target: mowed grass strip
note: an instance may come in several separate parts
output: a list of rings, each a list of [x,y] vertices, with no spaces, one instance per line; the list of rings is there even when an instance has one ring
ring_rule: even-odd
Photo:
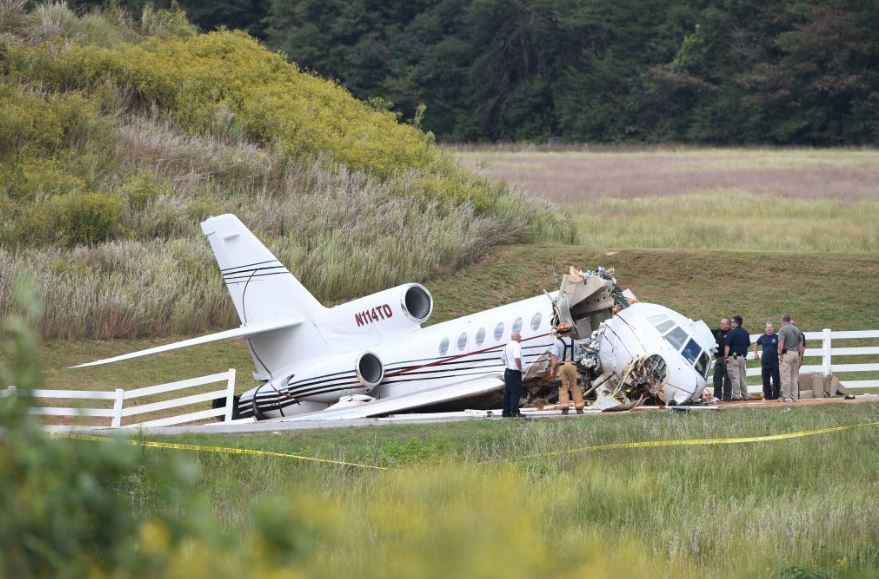
[[[741,315],[753,333],[765,321],[777,321],[783,312],[790,312],[804,331],[818,331],[826,327],[834,329],[879,329],[879,313],[875,306],[878,296],[879,256],[854,254],[766,253],[690,250],[630,250],[602,251],[578,245],[535,244],[501,247],[476,264],[446,278],[427,284],[436,301],[433,321],[442,321],[505,303],[556,290],[562,275],[572,266],[582,269],[594,269],[598,266],[615,267],[618,281],[624,287],[631,288],[639,299],[668,306],[694,319],[704,319],[712,326],[720,316]]]
[[[229,528],[247,529],[254,503],[268,496],[313,505],[308,514],[328,530],[304,564],[325,564],[328,575],[341,574],[341,566],[371,575],[375,569],[394,570],[389,545],[425,570],[424,576],[439,576],[485,560],[512,562],[511,576],[531,576],[541,570],[582,569],[585,564],[624,571],[652,569],[652,576],[777,576],[794,568],[843,576],[862,576],[879,566],[879,504],[874,499],[879,478],[879,427],[866,427],[794,440],[728,446],[622,450],[520,459],[523,455],[605,443],[670,439],[703,439],[761,435],[879,421],[877,403],[773,410],[739,409],[708,413],[634,414],[525,422],[483,420],[461,423],[286,432],[235,438],[233,445],[395,467],[393,472],[383,473],[293,461],[234,455],[191,455],[202,471],[199,486],[211,498],[211,508]],[[124,484],[137,509],[150,516],[170,507],[151,494],[148,482],[134,477]],[[145,471],[159,470],[181,454],[147,449],[143,456]],[[229,446],[228,437],[193,435],[173,439],[198,444]],[[521,549],[505,552],[504,547],[521,542]]]
[[[623,250],[610,255],[580,246],[541,244],[501,247],[479,262],[447,277],[426,283],[434,297],[434,313],[429,323],[441,322],[557,289],[562,274],[572,265],[582,269],[593,269],[599,265],[615,266],[620,284],[633,290],[641,300],[666,305],[694,319],[703,319],[713,328],[720,316],[743,315],[747,329],[757,334],[766,320],[777,322],[782,312],[791,312],[804,331],[819,331],[827,326],[835,330],[879,329],[876,282],[879,277],[879,257],[868,255],[797,254],[697,251]],[[238,392],[251,387],[252,360],[243,341],[213,344],[95,368],[67,369],[73,365],[155,346],[175,339],[97,341],[53,340],[44,344],[44,369],[47,388],[92,389],[135,388],[223,371],[231,367],[238,369]],[[872,360],[863,357],[849,362],[866,363]],[[855,342],[838,345],[856,346]]]

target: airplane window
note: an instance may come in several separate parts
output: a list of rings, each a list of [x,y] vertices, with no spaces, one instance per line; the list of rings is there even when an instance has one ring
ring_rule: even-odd
[[[444,337],[446,338],[443,338],[440,344],[439,351],[440,355],[444,355],[447,354],[449,347],[449,343],[450,341],[448,337]]]
[[[689,337],[687,333],[680,327],[676,327],[671,331],[663,337],[672,345],[675,350],[680,350],[683,345]]]
[[[703,351],[697,362],[696,369],[702,376],[707,378],[708,369],[709,363],[709,356]]]
[[[468,339],[468,336],[466,332],[462,332],[464,333],[461,333],[457,341],[457,346],[459,351],[464,349],[466,347]]]
[[[496,327],[494,331],[494,336],[496,340],[500,341],[503,335],[504,331],[504,324],[503,322],[499,322]]]
[[[652,315],[646,318],[655,325],[657,325],[664,321],[669,319],[667,315],[663,314],[658,314]]]
[[[531,326],[532,330],[536,331],[539,327],[542,319],[542,316],[540,312],[536,313],[535,313],[531,321]]]
[[[657,330],[661,333],[663,333],[669,329],[674,326],[674,322],[668,319],[656,325]]]
[[[485,328],[481,327],[477,330],[476,337],[476,345],[479,346],[484,342],[485,334]]]
[[[513,332],[520,332],[523,324],[523,319],[520,317],[513,322],[512,331]]]
[[[693,339],[689,339],[687,343],[682,352],[682,354],[687,361],[692,365],[695,365],[697,360],[702,352],[702,351],[698,344]]]

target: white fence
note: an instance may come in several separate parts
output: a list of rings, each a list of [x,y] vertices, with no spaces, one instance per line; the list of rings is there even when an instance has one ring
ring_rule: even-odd
[[[47,416],[92,417],[110,418],[110,426],[116,428],[121,427],[123,418],[129,417],[211,401],[218,398],[225,398],[225,407],[211,409],[129,424],[125,427],[144,427],[176,425],[221,416],[227,422],[232,419],[235,387],[235,369],[229,371],[201,377],[126,391],[122,389],[111,391],[37,390],[32,391],[32,396],[37,399],[88,400],[113,400],[113,408],[34,407],[30,409],[31,414]],[[220,382],[226,382],[225,387],[217,390],[151,403],[126,407],[126,402],[135,399],[188,389]],[[15,386],[0,392],[0,398],[15,394]]]
[[[863,339],[879,339],[879,330],[855,331],[833,331],[828,328],[820,332],[805,332],[807,346],[817,340],[821,342],[821,348],[809,347],[805,350],[804,359],[811,358],[821,358],[821,364],[804,365],[800,368],[801,373],[820,372],[825,375],[831,374],[869,372],[879,372],[879,363],[847,363],[833,364],[833,356],[867,356],[879,354],[879,346],[841,347],[834,347],[834,343],[840,340]],[[879,379],[850,380],[846,378],[843,382],[846,387],[851,389],[879,387]],[[760,367],[747,369],[747,376],[761,376]],[[760,334],[752,335],[752,342],[756,341]],[[751,391],[760,391],[763,389],[751,387]],[[753,360],[753,352],[747,357]]]

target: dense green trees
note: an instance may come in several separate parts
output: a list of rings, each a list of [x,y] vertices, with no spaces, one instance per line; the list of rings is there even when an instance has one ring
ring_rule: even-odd
[[[245,28],[308,69],[336,79],[358,97],[417,121],[444,140],[465,140],[670,141],[709,143],[848,144],[879,143],[879,3],[874,0],[766,0],[419,0],[221,0],[202,2],[182,0],[181,4],[202,29],[222,26]],[[129,2],[135,11],[142,0]]]

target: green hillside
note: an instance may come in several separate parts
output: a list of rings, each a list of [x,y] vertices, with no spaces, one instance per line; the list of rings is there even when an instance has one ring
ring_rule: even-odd
[[[363,294],[404,281],[423,280],[470,262],[498,243],[546,238],[571,239],[573,228],[553,217],[547,203],[530,200],[462,169],[433,143],[433,136],[353,98],[346,90],[300,69],[244,33],[225,31],[199,35],[180,12],[145,10],[139,22],[117,9],[77,16],[63,4],[45,4],[28,13],[15,2],[0,5],[0,313],[7,308],[9,282],[20,272],[36,276],[47,306],[41,330],[46,337],[128,337],[195,331],[232,324],[234,315],[215,274],[215,265],[197,223],[211,214],[236,212],[322,300]],[[108,315],[96,317],[95,303]]]

